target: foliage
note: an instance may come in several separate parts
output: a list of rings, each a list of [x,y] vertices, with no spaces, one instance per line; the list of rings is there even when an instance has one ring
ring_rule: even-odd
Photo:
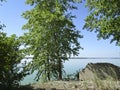
[[[20,50],[19,49],[20,43],[17,37],[15,36],[17,35],[13,35],[9,37],[8,38],[4,32],[0,32],[0,86],[1,86],[7,89],[8,90],[8,89],[10,90],[10,88],[15,87],[19,84],[19,82],[26,74],[22,68],[23,67],[18,67],[18,63],[19,65],[22,58],[23,60],[23,56]]]
[[[111,42],[116,41],[117,44],[120,45],[120,6],[119,8],[120,1],[118,0],[107,0],[109,1],[103,0],[87,0],[86,3],[86,5],[89,9],[90,13],[85,20],[86,22],[84,26],[84,28],[85,28],[90,31],[94,31],[96,32],[99,39],[101,38],[106,39],[110,38],[111,40]]]
[[[4,30],[2,29],[6,26],[4,24],[0,24],[0,30]]]
[[[23,26],[23,29],[27,29],[28,31],[29,32],[25,33],[23,37],[21,37],[23,42],[24,42],[26,47],[24,52],[30,55],[33,55],[33,61],[29,64],[28,68],[30,67],[32,70],[33,73],[36,70],[38,70],[38,75],[37,73],[36,79],[39,80],[39,77],[47,77],[44,79],[49,80],[52,78],[62,79],[62,75],[63,65],[62,63],[66,60],[68,60],[68,56],[72,55],[77,55],[80,48],[81,48],[79,42],[78,43],[78,38],[83,38],[81,37],[83,36],[79,35],[79,31],[75,29],[75,27],[72,21],[72,18],[74,18],[67,10],[75,9],[77,8],[70,3],[74,3],[74,1],[72,0],[38,0],[26,0],[26,3],[33,6],[34,8],[30,10],[23,13],[23,17],[29,21]]]
[[[9,37],[2,31],[4,27],[6,27],[3,23],[2,25],[0,21],[0,90],[2,89],[3,90],[11,90],[11,89],[13,90],[13,87],[17,87],[19,84],[20,80],[22,80],[25,75],[29,74],[24,70],[25,64],[20,62],[22,61],[20,60],[22,60],[24,56],[20,49],[21,42],[19,42],[19,38],[15,35],[12,35]],[[7,1],[5,0],[0,0],[0,2]],[[21,64],[23,65],[20,65]]]

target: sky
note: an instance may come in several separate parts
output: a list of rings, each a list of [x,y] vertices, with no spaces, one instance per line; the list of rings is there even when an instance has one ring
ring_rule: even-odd
[[[114,43],[110,44],[110,39],[106,40],[100,39],[102,40],[97,40],[97,38],[96,33],[87,31],[82,29],[84,24],[85,24],[84,18],[88,15],[88,11],[87,8],[84,7],[84,3],[80,4],[77,4],[78,8],[78,10],[73,11],[73,14],[76,15],[76,19],[73,20],[75,25],[78,30],[80,30],[81,34],[85,37],[79,40],[80,44],[84,49],[79,51],[80,54],[77,56],[82,57],[120,57],[120,47],[116,46],[116,44]],[[2,24],[3,22],[6,26],[6,28],[4,28],[4,32],[6,32],[8,36],[13,35],[11,34],[15,34],[19,36],[23,35],[24,31],[23,32],[22,27],[27,21],[22,17],[22,13],[26,11],[26,10],[30,10],[31,8],[30,6],[25,4],[25,0],[7,0],[7,2],[1,3],[0,4],[0,20]]]

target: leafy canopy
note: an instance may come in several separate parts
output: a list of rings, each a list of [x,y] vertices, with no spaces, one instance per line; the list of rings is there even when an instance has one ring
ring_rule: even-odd
[[[81,48],[79,42],[78,43],[78,38],[83,38],[81,37],[83,36],[79,35],[79,31],[75,29],[75,27],[72,21],[73,16],[69,13],[67,11],[72,9],[76,9],[76,7],[70,3],[74,3],[74,1],[72,0],[38,0],[27,0],[26,3],[32,5],[33,5],[34,8],[30,10],[23,13],[23,17],[29,21],[23,26],[23,29],[27,29],[29,31],[22,37],[25,44],[27,46],[25,50],[28,54],[33,55],[33,60],[31,64],[30,63],[30,67],[34,73],[35,70],[38,70],[37,79],[42,76],[49,80],[51,79],[49,78],[55,77],[61,79],[62,79],[62,71],[63,67],[62,63],[66,60],[67,60],[69,55],[77,55],[80,48]]]
[[[85,20],[86,22],[84,26],[84,28],[85,28],[90,31],[94,31],[96,32],[99,39],[101,38],[106,39],[110,38],[111,40],[111,42],[116,41],[117,44],[120,45],[120,1],[118,0],[107,0],[109,1],[103,0],[88,0],[86,1],[86,5],[89,9],[90,13]]]

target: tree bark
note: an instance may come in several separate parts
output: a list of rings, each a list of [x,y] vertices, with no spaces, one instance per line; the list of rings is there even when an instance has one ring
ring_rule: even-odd
[[[58,80],[62,80],[62,62],[60,58],[58,60],[58,71],[59,73]]]
[[[47,70],[48,68],[47,75],[48,81],[50,81],[50,63],[48,58],[48,66]]]

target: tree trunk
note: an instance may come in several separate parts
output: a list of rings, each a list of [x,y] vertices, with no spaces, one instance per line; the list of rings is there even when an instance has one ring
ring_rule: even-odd
[[[47,76],[49,82],[50,80],[50,63],[48,58],[48,69]]]
[[[62,62],[60,58],[58,60],[58,74],[59,72],[58,80],[62,80]]]

